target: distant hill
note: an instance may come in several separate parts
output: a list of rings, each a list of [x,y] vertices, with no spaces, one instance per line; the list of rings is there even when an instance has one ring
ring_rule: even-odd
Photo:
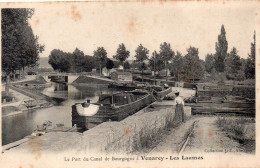
[[[48,59],[50,58],[46,57],[40,57],[39,62],[39,67],[42,68],[52,68],[50,64],[48,63]]]

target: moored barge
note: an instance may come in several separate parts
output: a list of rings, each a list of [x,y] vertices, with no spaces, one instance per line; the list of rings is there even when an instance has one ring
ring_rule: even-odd
[[[133,114],[145,107],[146,107],[152,103],[156,100],[153,94],[146,90],[133,90],[135,91],[121,92],[110,94],[104,94],[100,96],[97,103],[89,103],[91,102],[78,103],[72,106],[72,123],[73,127],[76,123],[78,129],[79,128],[85,130],[95,127],[97,125],[107,121],[120,121]]]
[[[144,89],[152,92],[157,99],[162,99],[170,93],[172,92],[172,88],[167,86],[168,87],[156,85],[138,85],[134,83],[113,83],[109,85],[108,84],[108,88],[112,88],[128,90],[140,89]]]
[[[161,100],[165,98],[168,94],[172,92],[172,88],[170,87],[166,87],[154,85],[150,85],[152,86],[148,86],[144,89],[151,91],[157,99],[161,99]]]

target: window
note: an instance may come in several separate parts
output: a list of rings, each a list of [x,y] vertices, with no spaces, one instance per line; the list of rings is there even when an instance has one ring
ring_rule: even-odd
[[[100,99],[99,102],[101,104],[111,104],[111,97],[105,97],[107,98]]]
[[[115,96],[114,97],[114,101],[115,105],[121,105],[128,104],[128,95],[117,95]]]

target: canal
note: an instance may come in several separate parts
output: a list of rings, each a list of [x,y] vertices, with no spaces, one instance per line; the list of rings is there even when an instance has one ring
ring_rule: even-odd
[[[64,124],[65,127],[72,127],[71,114],[71,106],[78,102],[82,102],[88,99],[90,99],[92,103],[97,101],[101,93],[111,93],[117,91],[114,89],[109,89],[104,85],[86,85],[76,86],[56,83],[52,83],[51,87],[47,88],[43,90],[43,94],[44,94],[50,97],[54,100],[54,106],[50,107],[51,108],[40,109],[29,111],[24,112],[13,116],[4,117],[2,120],[2,146],[7,144],[21,139],[31,134],[37,127],[37,125],[43,124],[46,121],[51,121],[53,127],[57,124]]]

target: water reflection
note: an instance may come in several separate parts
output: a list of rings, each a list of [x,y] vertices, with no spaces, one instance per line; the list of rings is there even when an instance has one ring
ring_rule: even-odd
[[[52,83],[51,87],[47,88],[43,90],[43,94],[44,94],[52,98],[67,100],[66,99],[80,100],[88,98],[92,98],[101,94],[104,93],[112,92],[113,90],[107,88],[107,86],[101,85],[69,85],[65,83]]]
[[[88,99],[95,103],[98,99],[100,94],[105,93],[111,93],[117,90],[112,89],[108,89],[107,86],[101,85],[79,85],[75,86],[71,85],[64,85],[60,83],[59,84],[53,83],[51,87],[45,89],[43,92],[46,95],[53,98],[53,100],[60,101],[60,102],[56,104],[52,107],[44,109],[40,109],[12,116],[2,118],[2,143],[3,145],[19,140],[32,133],[37,127],[37,125],[41,124],[49,120],[55,125],[60,123],[64,124],[67,128],[72,126],[71,117],[71,106],[76,103],[84,101]]]
[[[10,142],[12,142],[20,139],[30,134],[33,130],[34,129],[30,126],[33,125],[33,115],[35,115],[34,111],[30,113],[26,112],[25,113],[17,115],[16,117],[8,117],[2,118],[2,140],[2,144],[4,145]]]

